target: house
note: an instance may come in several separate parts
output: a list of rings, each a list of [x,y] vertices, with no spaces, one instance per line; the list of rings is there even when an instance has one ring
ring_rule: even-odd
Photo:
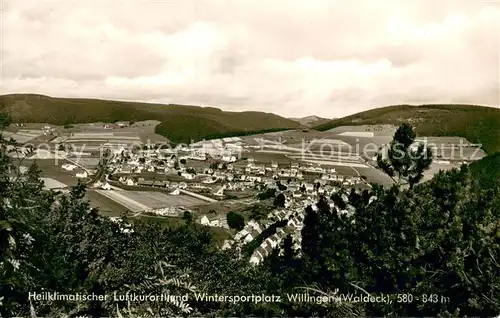
[[[106,190],[110,190],[111,188],[111,187],[109,183],[105,183],[101,185],[101,189]]]
[[[225,195],[224,194],[225,186],[223,186],[219,187],[215,192],[214,195],[221,197]]]
[[[258,223],[254,220],[250,220],[247,224],[248,227],[251,228],[259,233],[263,232],[262,231],[260,224]]]
[[[76,174],[76,178],[87,178],[88,176],[87,172],[85,171],[77,173]]]
[[[227,155],[227,156],[225,155],[224,157],[223,155],[221,159],[226,162],[236,162],[237,160],[235,156],[234,155],[232,156]]]
[[[179,182],[178,187],[180,189],[187,189],[187,183],[185,182]]]
[[[195,175],[191,173],[185,172],[183,172],[182,171],[181,176],[186,179],[191,180],[195,178]]]
[[[135,179],[130,178],[126,178],[125,183],[127,184],[125,185],[132,186],[136,184],[137,183],[133,180]]]
[[[246,236],[245,237],[243,241],[243,244],[249,243],[250,242],[259,236],[260,232],[253,230]]]
[[[232,240],[225,240],[223,245],[221,249],[224,250],[230,249],[234,243],[234,241]]]
[[[266,252],[263,247],[259,246],[254,252],[251,257],[249,262],[253,265],[257,265],[263,261],[264,259],[264,255],[266,255]]]
[[[205,215],[200,219],[200,223],[203,225],[211,226],[216,227],[224,227],[224,225],[222,221],[221,223],[221,219],[219,216],[209,215]]]
[[[180,191],[178,188],[176,189],[169,194],[171,195],[180,195]]]
[[[78,167],[76,165],[68,164],[63,164],[62,167],[62,169],[69,171],[72,171]]]
[[[276,162],[272,162],[271,164],[271,168],[274,169],[278,169],[278,163]]]
[[[248,230],[245,228],[243,229],[237,233],[236,234],[234,238],[237,241],[239,241],[245,237],[249,234]]]

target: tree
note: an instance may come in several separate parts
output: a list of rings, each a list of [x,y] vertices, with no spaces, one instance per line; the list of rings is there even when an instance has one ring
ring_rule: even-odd
[[[279,190],[282,191],[284,191],[288,188],[286,186],[281,183],[282,182],[278,180],[277,182],[276,180],[276,184]]]
[[[426,171],[432,163],[433,157],[432,149],[420,143],[415,151],[412,147],[417,134],[411,125],[404,123],[397,129],[385,155],[382,150],[377,157],[377,166],[388,175],[398,186],[408,184],[411,189],[422,180],[424,171]]]
[[[187,160],[186,162],[186,159],[183,158],[179,160],[181,164],[184,164],[182,165],[186,164]]]
[[[300,190],[303,194],[306,190],[306,189],[305,185],[302,185],[300,188]]]
[[[231,228],[239,231],[243,229],[245,225],[245,221],[243,217],[239,214],[235,212],[231,211],[227,214],[227,216],[226,217],[228,225]]]
[[[284,207],[286,202],[286,198],[284,194],[283,193],[279,193],[275,198],[273,204],[276,207]]]
[[[257,195],[260,201],[261,200],[265,200],[274,197],[276,193],[276,189],[272,188],[268,188],[263,192],[262,192]]]
[[[189,223],[192,222],[193,218],[192,213],[188,211],[184,211],[182,219]]]

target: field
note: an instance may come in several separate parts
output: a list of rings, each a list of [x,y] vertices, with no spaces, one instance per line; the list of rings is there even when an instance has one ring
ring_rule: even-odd
[[[67,187],[67,185],[56,180],[51,178],[41,178],[44,183],[46,189],[59,189]]]
[[[3,131],[2,134],[4,138],[8,139],[12,138],[13,139],[19,143],[26,143],[38,138],[40,136],[44,133],[40,130],[35,130],[17,129],[13,129],[10,131]]]
[[[185,195],[170,195],[163,192],[153,191],[139,191],[117,190],[94,190],[99,194],[108,198],[123,206],[128,210],[132,212],[139,212],[151,209],[170,207],[175,206],[190,206],[204,203],[204,201]]]
[[[130,198],[135,201],[148,206],[151,208],[160,208],[174,206],[188,206],[200,204],[206,202],[199,199],[190,196],[184,195],[170,195],[166,193],[162,192],[144,191],[127,191],[126,196]]]
[[[76,169],[73,171],[67,171],[61,168],[62,165],[66,163],[71,163],[66,160],[45,159],[43,160],[39,159],[35,160],[29,159],[24,159],[21,164],[24,166],[29,166],[35,162],[41,171],[41,176],[54,179],[69,186],[76,185],[77,179],[75,176],[76,173],[82,171],[81,169]]]

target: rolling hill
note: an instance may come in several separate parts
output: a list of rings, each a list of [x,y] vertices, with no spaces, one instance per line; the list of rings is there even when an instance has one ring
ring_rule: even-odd
[[[500,109],[492,107],[469,105],[435,104],[437,105],[422,105],[418,106],[408,105],[401,105],[384,107],[370,110],[327,122],[312,128],[322,131],[328,130],[336,127],[348,125],[365,125],[388,124],[400,125],[403,122],[409,122],[415,127],[418,134],[428,136],[458,136],[463,137],[474,143],[481,143],[484,151],[490,154],[500,151]]]
[[[95,99],[69,98],[56,98],[42,95],[28,94],[12,94],[0,96],[0,111],[9,114],[14,122],[38,122],[59,125],[95,122],[135,121],[156,119],[161,122],[156,128],[157,133],[164,136],[173,142],[188,142],[192,140],[200,140],[204,138],[216,138],[220,136],[230,136],[298,128],[303,127],[298,123],[271,113],[257,112],[228,112],[212,107],[189,106],[172,104],[156,104]]]
[[[313,115],[311,116],[310,116],[299,118],[288,118],[295,121],[304,126],[311,127],[321,125],[330,121],[331,119],[324,118]]]

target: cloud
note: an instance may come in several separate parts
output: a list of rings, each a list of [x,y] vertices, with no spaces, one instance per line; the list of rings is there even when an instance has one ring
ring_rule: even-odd
[[[338,117],[375,107],[405,103],[467,103],[499,105],[499,35],[500,7],[492,2],[451,0],[395,1],[274,0],[127,1],[126,5],[117,0],[24,1],[4,0],[2,17],[1,74],[0,93],[29,92],[56,96],[109,98],[113,99],[210,105],[229,110],[260,110],[292,117],[312,115]]]

